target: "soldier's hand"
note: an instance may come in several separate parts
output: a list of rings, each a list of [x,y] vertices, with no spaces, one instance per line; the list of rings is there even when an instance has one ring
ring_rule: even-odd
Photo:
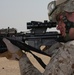
[[[18,47],[12,44],[8,39],[4,38],[3,37],[3,41],[6,45],[8,50],[9,58],[12,59],[20,59],[23,55],[23,54],[22,50]]]

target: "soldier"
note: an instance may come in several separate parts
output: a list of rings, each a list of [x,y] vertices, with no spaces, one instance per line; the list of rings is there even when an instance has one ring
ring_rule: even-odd
[[[19,59],[19,63],[21,72],[21,75],[74,75],[74,39],[73,41],[74,37],[74,27],[73,29],[74,25],[74,0],[57,0],[52,2],[47,6],[49,6],[48,8],[52,11],[49,11],[49,19],[53,20],[51,21],[56,21],[58,24],[57,29],[60,30],[61,35],[62,35],[67,42],[66,43],[62,43],[61,45],[57,50],[52,56],[50,61],[46,67],[44,72],[43,74],[36,69],[29,60],[27,56],[22,52],[21,52],[20,48],[14,45],[8,40],[4,38],[3,39],[3,40],[7,47],[9,52],[11,53],[13,58],[16,59],[16,58]],[[52,6],[52,4],[56,7],[52,8],[51,4]],[[56,6],[55,4],[56,1]]]

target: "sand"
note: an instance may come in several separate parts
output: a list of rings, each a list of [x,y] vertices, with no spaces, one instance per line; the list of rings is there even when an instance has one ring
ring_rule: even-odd
[[[18,61],[10,60],[7,59],[3,57],[4,58],[0,58],[0,75],[20,75],[20,72],[19,65]]]
[[[8,59],[4,57],[0,57],[0,75],[22,75],[20,74],[19,61],[12,60],[8,60]],[[40,72],[44,72],[44,70],[37,62],[33,57],[31,54],[27,53],[28,56],[30,60],[37,69],[39,69]],[[41,55],[36,53],[36,55],[37,55],[42,58],[43,62],[44,61],[47,65],[50,59],[49,57]]]

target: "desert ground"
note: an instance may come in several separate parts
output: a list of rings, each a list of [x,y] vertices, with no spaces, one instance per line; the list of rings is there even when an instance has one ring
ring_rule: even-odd
[[[0,57],[0,75],[22,75],[20,74],[19,61],[13,60],[8,60],[8,59],[4,57]],[[37,62],[31,54],[27,53],[27,57],[28,56],[30,60],[37,69],[39,69],[40,72],[44,72],[44,70]],[[43,62],[44,61],[47,65],[50,59],[49,57],[41,55],[42,54],[37,54],[37,53],[35,54],[42,58]]]

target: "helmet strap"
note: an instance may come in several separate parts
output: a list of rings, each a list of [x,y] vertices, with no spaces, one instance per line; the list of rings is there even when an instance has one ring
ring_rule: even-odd
[[[74,22],[69,21],[66,16],[63,16],[63,22],[64,22],[66,26],[65,25],[66,31],[66,37],[65,35],[64,39],[66,42],[68,41],[71,41],[72,40],[69,35],[70,28],[74,28]]]

